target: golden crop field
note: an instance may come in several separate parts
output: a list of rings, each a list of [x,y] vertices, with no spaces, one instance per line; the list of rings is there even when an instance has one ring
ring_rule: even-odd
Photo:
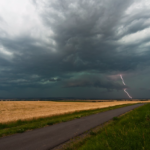
[[[0,123],[9,122],[15,121],[20,119],[23,120],[35,118],[44,117],[62,114],[69,113],[76,111],[93,109],[100,108],[102,108],[117,105],[133,103],[139,103],[139,101],[121,101],[103,102],[61,102],[43,101],[0,101]]]

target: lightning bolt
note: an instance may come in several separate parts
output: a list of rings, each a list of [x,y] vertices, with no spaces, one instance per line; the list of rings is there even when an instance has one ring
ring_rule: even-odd
[[[127,91],[125,87],[124,91],[128,96],[131,100],[132,98],[128,92]],[[120,73],[120,77],[122,81],[123,85],[126,85],[123,78],[121,74]]]

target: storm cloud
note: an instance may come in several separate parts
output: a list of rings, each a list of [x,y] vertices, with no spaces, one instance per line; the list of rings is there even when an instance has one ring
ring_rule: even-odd
[[[146,0],[125,0],[127,1],[119,0],[91,0],[87,1],[83,0],[50,0],[21,0],[23,1],[13,0],[10,2],[7,0],[2,0],[0,3],[0,88],[2,96],[7,97],[8,93],[17,96],[18,94],[18,90],[28,91],[30,89],[31,93],[25,92],[27,96],[31,96],[32,91],[46,89],[46,91],[51,91],[55,89],[53,92],[41,92],[41,96],[61,96],[62,91],[71,88],[72,92],[72,96],[79,96],[77,87],[82,87],[83,91],[85,87],[96,88],[100,91],[104,89],[108,89],[108,94],[112,94],[112,98],[126,97],[122,91],[124,87],[121,82],[118,74],[122,74],[127,82],[128,87],[135,96],[136,97],[142,97],[142,90],[138,90],[150,85],[145,85],[146,81],[138,80],[141,78],[145,78],[149,82],[148,74],[150,71],[149,67],[150,63],[150,53],[149,49],[150,45],[150,19],[149,15],[150,7],[150,3]],[[110,80],[109,76],[116,76],[116,78],[111,78]],[[63,95],[63,96],[67,97],[69,92]],[[20,97],[24,97],[25,95],[21,93]],[[98,92],[96,96],[101,98]],[[148,97],[149,93],[143,93]],[[118,90],[117,95],[113,93]]]
[[[126,86],[125,86],[119,83],[115,82],[114,82],[108,78],[104,77],[101,77],[97,75],[89,75],[85,74],[87,75],[81,75],[78,77],[70,79],[66,81],[65,82],[64,88],[65,86],[66,88],[73,87],[90,87],[101,88],[109,90],[107,91],[112,90],[122,90],[128,87]]]

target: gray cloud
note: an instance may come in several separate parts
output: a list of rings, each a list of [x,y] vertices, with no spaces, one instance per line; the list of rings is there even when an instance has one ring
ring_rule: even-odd
[[[150,38],[149,35],[140,40],[136,39],[131,42],[123,42],[125,41],[117,42],[121,39],[149,28],[150,25],[148,12],[146,9],[142,14],[140,10],[129,15],[124,12],[136,1],[130,0],[116,0],[112,1],[108,0],[103,1],[95,0],[86,1],[82,0],[73,1],[73,0],[40,1],[33,0],[33,4],[36,8],[39,19],[42,25],[41,30],[43,34],[38,36],[22,32],[16,36],[9,35],[9,31],[0,28],[0,38],[0,46],[4,49],[0,51],[0,83],[1,89],[10,89],[14,86],[24,88],[30,87],[35,88],[40,88],[62,87],[63,82],[65,87],[92,87],[108,89],[122,90],[124,86],[115,81],[113,81],[103,77],[98,77],[99,74],[108,75],[122,73],[127,74],[136,71],[140,68],[147,68],[150,64],[150,58],[149,45],[141,49],[141,45],[149,42]],[[95,72],[95,76],[78,76],[83,72]],[[29,31],[39,30],[32,27]],[[62,81],[60,82],[53,82],[55,81]],[[4,17],[1,18],[5,21]]]
[[[57,78],[53,78],[49,79],[49,81],[56,82],[57,81],[61,81],[61,79]]]
[[[124,88],[128,88],[128,87],[121,84],[117,82],[114,82],[108,78],[103,76],[94,75],[94,74],[89,75],[83,74],[85,75],[81,75],[77,77],[69,79],[65,81],[64,86],[65,88],[76,87],[92,87],[105,89],[110,90],[123,90]]]

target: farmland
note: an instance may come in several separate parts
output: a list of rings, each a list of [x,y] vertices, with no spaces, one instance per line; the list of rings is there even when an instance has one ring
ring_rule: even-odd
[[[83,110],[88,110],[101,108],[113,106],[117,105],[128,104],[138,103],[141,101],[120,101],[102,102],[61,102],[43,101],[45,102],[39,101],[0,101],[0,123],[4,123],[11,122],[19,120],[31,120],[31,119],[53,116],[65,114]]]

